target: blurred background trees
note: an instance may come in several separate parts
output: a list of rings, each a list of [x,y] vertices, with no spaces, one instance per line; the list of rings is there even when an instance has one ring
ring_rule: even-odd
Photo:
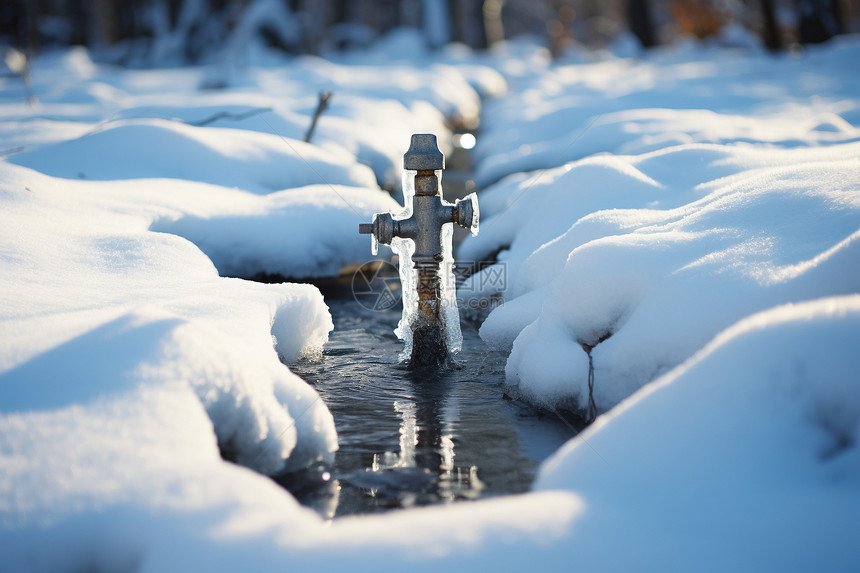
[[[84,45],[100,52],[115,61],[145,65],[203,61],[231,43],[253,41],[289,53],[316,53],[360,47],[399,27],[419,29],[430,49],[456,41],[480,50],[506,38],[527,34],[542,36],[555,55],[576,44],[599,49],[635,37],[644,48],[671,42],[682,36],[731,44],[758,40],[773,51],[794,45],[821,42],[837,34],[860,30],[860,0],[4,0],[0,9],[0,43],[32,51],[51,46]]]

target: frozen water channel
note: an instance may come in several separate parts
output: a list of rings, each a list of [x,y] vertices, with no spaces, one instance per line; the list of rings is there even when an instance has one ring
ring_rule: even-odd
[[[335,326],[320,362],[291,364],[291,369],[313,385],[332,412],[338,432],[340,448],[331,467],[322,466],[278,479],[303,503],[330,517],[524,492],[529,488],[539,463],[575,434],[574,424],[507,398],[503,389],[505,354],[490,351],[478,336],[475,327],[463,322],[463,350],[456,358],[456,365],[440,370],[409,371],[397,362],[403,345],[392,332],[400,317],[399,305],[384,311],[372,311],[357,303],[347,292],[325,292]]]

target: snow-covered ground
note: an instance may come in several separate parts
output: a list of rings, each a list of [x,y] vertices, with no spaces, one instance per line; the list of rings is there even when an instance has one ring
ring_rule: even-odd
[[[312,57],[229,73],[225,90],[198,90],[219,72],[209,69],[124,70],[97,66],[79,49],[39,57],[32,71],[38,104],[28,107],[19,79],[0,77],[0,448],[0,568],[4,571],[205,571],[514,569],[657,570],[857,570],[860,566],[860,453],[860,83],[854,71],[860,40],[844,37],[798,58],[683,46],[637,60],[608,57],[588,64],[584,55],[551,65],[542,50],[520,42],[488,55],[422,53],[401,33],[374,50],[330,61]],[[401,158],[413,132],[434,132],[448,145],[450,123],[475,124],[482,95],[497,97],[485,106],[477,151],[477,181],[483,184],[481,233],[461,244],[459,259],[495,257],[506,267],[508,288],[474,294],[502,300],[480,329],[485,340],[511,350],[506,380],[523,398],[548,406],[585,407],[591,346],[596,406],[605,414],[543,465],[533,494],[325,522],[262,474],[329,457],[338,445],[333,420],[315,392],[279,361],[318,354],[333,325],[319,291],[305,284],[260,284],[229,277],[268,272],[296,278],[325,276],[368,257],[368,242],[355,225],[397,205],[381,187],[398,189]],[[335,94],[310,145],[301,141],[322,90]],[[218,446],[239,464],[222,461]]]
[[[495,296],[503,301],[482,324],[481,337],[498,348],[511,350],[506,379],[523,397],[538,403],[583,408],[588,405],[589,360],[594,369],[593,396],[597,409],[605,411],[653,379],[683,362],[723,329],[754,312],[785,303],[860,292],[860,81],[848,71],[860,53],[860,42],[845,37],[802,58],[725,52],[687,46],[661,51],[642,63],[610,58],[591,65],[563,65],[519,80],[519,89],[487,106],[478,147],[478,178],[492,179],[528,167],[540,170],[509,175],[481,193],[483,221],[480,236],[466,238],[458,254],[461,260],[499,259],[471,283],[485,287],[462,297]]]

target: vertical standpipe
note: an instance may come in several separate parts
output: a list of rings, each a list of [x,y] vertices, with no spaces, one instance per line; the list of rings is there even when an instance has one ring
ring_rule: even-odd
[[[440,274],[440,266],[443,261],[443,224],[455,223],[474,232],[477,228],[477,198],[472,195],[453,204],[446,203],[443,199],[437,171],[444,169],[444,156],[438,148],[435,134],[413,134],[409,149],[404,156],[404,170],[415,171],[413,206],[411,217],[401,220],[394,220],[390,213],[377,214],[372,223],[359,225],[359,233],[373,235],[379,243],[388,244],[396,237],[412,240],[416,247],[411,261],[414,263],[418,305],[417,312],[411,317],[412,347],[410,366],[415,367],[443,364],[449,357],[445,334],[446,328],[442,307],[443,302]],[[410,311],[404,307],[404,316]]]

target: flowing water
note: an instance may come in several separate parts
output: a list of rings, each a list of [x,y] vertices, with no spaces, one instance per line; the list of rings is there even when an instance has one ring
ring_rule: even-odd
[[[512,400],[504,392],[505,355],[488,349],[472,326],[463,321],[463,349],[452,365],[438,370],[410,371],[398,363],[403,344],[392,333],[400,317],[400,306],[373,311],[346,292],[327,292],[326,297],[335,326],[320,362],[291,364],[290,368],[316,389],[334,416],[340,447],[332,466],[319,466],[277,479],[303,503],[330,517],[524,492],[529,488],[539,463],[576,433],[572,423]]]
[[[332,465],[320,465],[276,479],[302,502],[328,518],[347,515],[521,493],[529,489],[539,464],[579,431],[578,421],[535,409],[506,396],[504,382],[505,353],[491,351],[478,336],[476,324],[462,320],[463,345],[453,364],[445,368],[411,371],[398,362],[404,344],[393,335],[401,315],[400,284],[396,268],[387,264],[388,272],[374,272],[369,283],[357,284],[354,276],[317,283],[326,298],[335,326],[320,362],[291,364],[290,368],[315,388],[333,415],[340,445]],[[445,198],[451,202],[474,190],[469,153],[460,148],[449,159],[444,178]],[[469,232],[454,225],[454,246]]]

